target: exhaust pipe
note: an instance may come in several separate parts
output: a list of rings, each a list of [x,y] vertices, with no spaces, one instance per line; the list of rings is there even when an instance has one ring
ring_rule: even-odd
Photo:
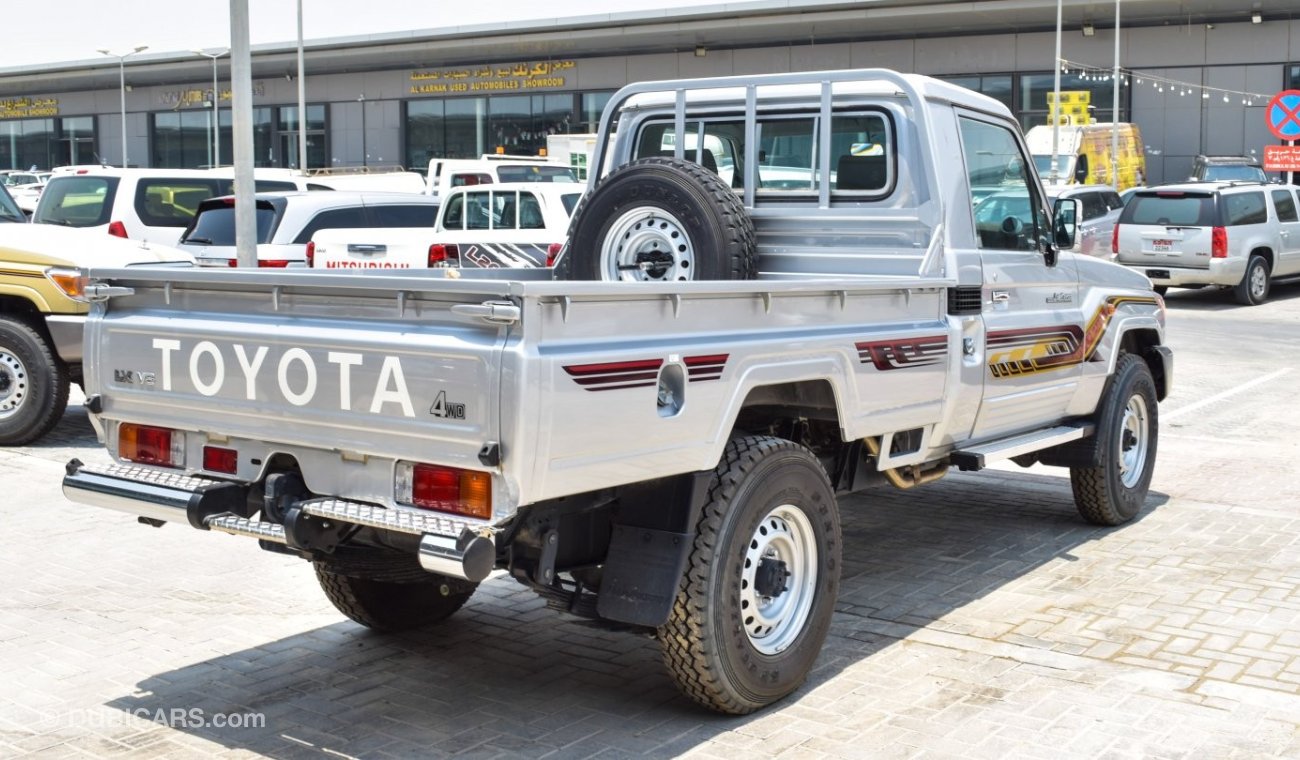
[[[418,559],[422,567],[429,572],[462,579],[477,583],[486,578],[495,566],[496,555],[495,542],[490,538],[473,532],[467,529],[457,538],[424,533],[419,545]]]

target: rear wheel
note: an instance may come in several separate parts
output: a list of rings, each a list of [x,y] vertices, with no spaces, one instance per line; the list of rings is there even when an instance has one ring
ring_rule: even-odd
[[[674,281],[746,279],[754,275],[755,237],[751,220],[737,196],[715,173],[692,162],[670,158],[645,158],[620,167],[601,180],[581,202],[573,217],[567,248],[555,266],[557,279],[620,281]]]
[[[792,693],[807,677],[827,636],[838,589],[841,535],[834,495],[824,470],[808,449],[783,439],[756,436],[733,439],[716,470],[709,499],[699,519],[691,555],[669,619],[658,631],[665,664],[681,690],[694,701],[713,710],[733,714],[749,713]]]
[[[1269,290],[1269,278],[1270,272],[1268,264],[1264,257],[1253,253],[1248,262],[1245,273],[1241,281],[1234,289],[1234,296],[1238,303],[1245,305],[1257,305],[1263,303],[1267,298]]]
[[[57,423],[66,408],[69,389],[69,371],[41,334],[26,323],[10,318],[0,317],[0,445],[22,445],[41,437]]]

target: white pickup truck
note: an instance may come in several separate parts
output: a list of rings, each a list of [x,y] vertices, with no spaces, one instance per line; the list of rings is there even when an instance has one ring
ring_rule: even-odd
[[[1172,382],[1172,358],[1163,341],[1164,305],[1141,274],[1068,251],[1078,213],[1050,212],[1014,116],[993,99],[935,80],[880,69],[640,83],[617,92],[604,115],[594,165],[612,167],[590,181],[555,273],[537,269],[434,270],[359,274],[294,271],[94,271],[83,296],[95,304],[86,327],[87,409],[116,464],[102,468],[69,462],[63,492],[74,501],[124,511],[153,526],[171,523],[258,539],[260,547],[309,559],[328,598],[351,619],[381,631],[433,624],[457,611],[495,568],[536,591],[560,611],[657,635],[668,670],[689,698],[718,712],[747,713],[795,692],[817,658],[833,617],[842,555],[859,550],[841,536],[836,497],[882,478],[903,489],[1002,460],[1067,467],[1079,513],[1094,524],[1119,525],[1135,517],[1146,501],[1157,449],[1158,405]],[[985,230],[973,222],[972,185],[997,170],[1003,192],[1018,183],[1035,213]],[[727,182],[712,172],[708,135],[718,133],[735,149]]]
[[[314,269],[397,269],[443,267],[493,268],[498,267],[547,267],[563,243],[572,213],[586,187],[574,182],[551,184],[533,182],[527,183],[498,183],[453,188],[443,195],[433,227],[320,229],[313,236],[306,256]]]

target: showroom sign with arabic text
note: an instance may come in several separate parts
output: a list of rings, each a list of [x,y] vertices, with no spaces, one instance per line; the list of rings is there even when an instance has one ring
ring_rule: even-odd
[[[576,69],[576,63],[571,60],[564,60],[445,69],[415,71],[411,73],[410,94],[464,94],[561,88],[566,86],[565,72]]]

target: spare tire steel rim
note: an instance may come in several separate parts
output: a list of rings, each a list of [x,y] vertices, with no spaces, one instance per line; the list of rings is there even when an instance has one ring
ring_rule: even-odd
[[[694,279],[695,257],[693,245],[682,224],[676,217],[660,208],[641,206],[625,212],[614,221],[604,239],[601,251],[601,260],[606,281],[682,281]]]
[[[28,384],[28,374],[22,362],[13,354],[6,351],[0,350],[0,419],[6,418],[16,413],[21,406],[27,394]]]
[[[803,631],[815,601],[818,570],[818,550],[814,528],[804,512],[792,505],[784,504],[772,509],[759,523],[746,548],[741,576],[741,618],[750,644],[763,655],[776,655],[788,649]]]

